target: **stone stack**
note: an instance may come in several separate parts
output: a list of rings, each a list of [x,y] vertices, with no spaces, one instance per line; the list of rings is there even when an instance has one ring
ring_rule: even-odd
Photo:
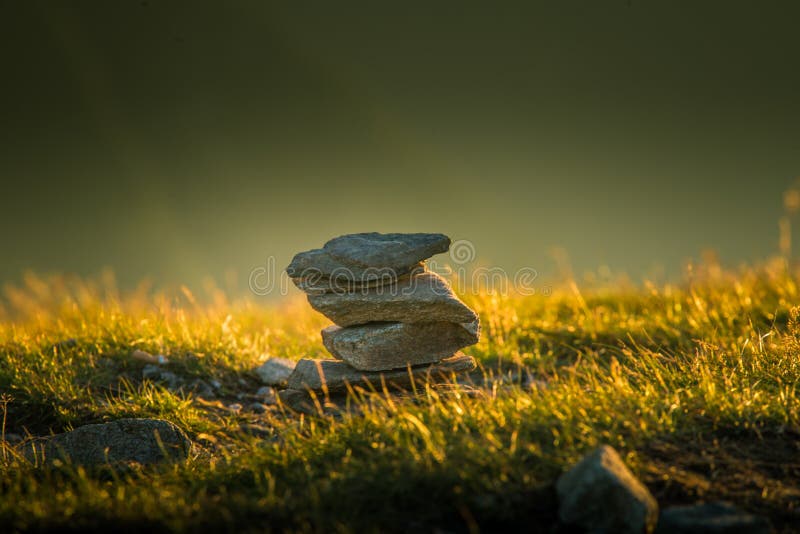
[[[321,248],[297,254],[286,270],[297,286],[306,293],[312,307],[336,323],[322,330],[323,344],[335,359],[302,359],[288,380],[288,390],[282,395],[286,399],[300,398],[300,392],[314,391],[327,393],[347,390],[348,385],[380,389],[384,386],[397,389],[407,388],[416,380],[443,381],[453,373],[467,372],[475,368],[474,359],[459,352],[461,348],[477,343],[479,336],[479,320],[475,313],[456,297],[444,279],[427,269],[423,260],[449,249],[450,239],[442,234],[395,234],[364,233],[341,236],[329,241]]]

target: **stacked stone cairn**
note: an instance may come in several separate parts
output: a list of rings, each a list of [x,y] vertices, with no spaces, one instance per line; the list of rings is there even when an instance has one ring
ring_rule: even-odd
[[[322,248],[298,253],[286,270],[296,286],[305,292],[312,307],[336,323],[322,330],[322,342],[334,359],[303,359],[298,362],[281,397],[290,407],[309,406],[302,402],[346,391],[350,388],[408,390],[417,384],[447,382],[454,373],[470,372],[476,365],[474,359],[458,351],[479,340],[479,321],[475,312],[458,299],[443,278],[427,269],[424,260],[449,249],[451,239],[443,234],[361,233],[341,236],[328,241]]]

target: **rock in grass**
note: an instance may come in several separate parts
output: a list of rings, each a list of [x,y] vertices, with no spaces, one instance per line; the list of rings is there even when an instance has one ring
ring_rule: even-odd
[[[275,357],[270,359],[254,370],[264,384],[271,386],[276,386],[285,384],[295,367],[296,363],[295,361],[284,358]]]
[[[580,527],[594,531],[637,534],[652,532],[656,525],[658,514],[657,503],[646,487],[630,472],[616,451],[612,448],[604,445],[585,457],[571,469],[559,478],[556,485],[559,502],[559,517],[566,524]]]
[[[179,427],[168,421],[156,419],[121,419],[107,423],[85,425],[74,430],[35,442],[25,449],[25,456],[33,461],[48,463],[56,459],[66,460],[78,465],[90,466],[111,463],[128,463],[151,464],[169,461],[178,461],[187,459],[191,449],[191,441]]]
[[[388,286],[379,286],[347,292],[337,292],[314,294],[309,294],[308,299],[312,307],[340,326],[347,326],[379,321],[406,322],[426,322],[477,323],[478,316],[454,294],[446,281],[440,276],[431,272],[424,272],[399,281]]]
[[[721,502],[669,507],[661,512],[656,533],[661,534],[765,534],[771,532],[771,527],[766,519],[740,511],[730,504]]]
[[[405,369],[408,365],[415,366],[435,362],[452,355],[461,348],[478,342],[478,335],[471,329],[458,324],[446,322],[414,323],[398,323],[373,323],[343,328],[334,326],[322,330],[323,345],[337,358],[344,360],[356,369],[364,371],[382,371],[394,369]]]
[[[476,366],[475,359],[460,352],[437,363],[410,368],[411,372],[407,369],[401,369],[379,372],[359,371],[343,361],[328,359],[301,359],[288,381],[288,389],[322,391],[324,387],[331,391],[346,391],[348,384],[367,388],[372,387],[378,390],[382,389],[382,382],[392,389],[408,389],[413,381],[445,382],[451,374],[472,371]]]
[[[346,280],[361,283],[382,278],[388,271],[397,276],[408,272],[421,261],[435,254],[447,251],[451,240],[443,234],[403,233],[382,234],[373,232],[340,236],[329,241],[320,249],[315,249],[297,254],[286,269],[287,274],[293,278],[319,277]]]

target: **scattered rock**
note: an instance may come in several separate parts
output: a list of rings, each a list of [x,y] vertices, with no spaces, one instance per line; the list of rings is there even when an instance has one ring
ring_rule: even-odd
[[[767,534],[772,531],[770,525],[766,519],[740,511],[730,504],[722,502],[714,502],[712,503],[670,507],[663,510],[660,516],[656,533],[661,534]]]
[[[391,321],[411,323],[430,322],[477,323],[478,316],[460,300],[456,296],[443,278],[433,272],[426,272],[408,278],[390,286],[380,286],[347,292],[335,292],[308,295],[308,300],[312,307],[340,326],[347,326],[379,321]]]
[[[137,349],[131,353],[131,358],[148,363],[155,364],[165,364],[169,362],[169,361],[165,356],[160,354],[155,356],[145,351]]]
[[[235,413],[239,413],[243,408],[243,406],[239,403],[232,403],[227,406],[227,408],[231,411]]]
[[[288,388],[302,391],[308,388],[315,391],[342,391],[347,389],[347,385],[381,389],[384,382],[388,387],[403,389],[408,388],[413,380],[438,381],[446,381],[452,373],[472,371],[477,366],[474,359],[459,352],[453,356],[430,365],[424,365],[411,368],[411,373],[406,369],[400,369],[380,372],[360,371],[342,361],[327,359],[301,359],[288,381]]]
[[[107,423],[86,425],[69,432],[35,441],[26,446],[24,453],[28,460],[47,463],[57,459],[66,459],[77,465],[100,465],[108,463],[133,462],[144,464],[185,460],[191,451],[191,441],[179,427],[168,421],[156,419],[121,419]]]
[[[260,398],[261,402],[268,405],[274,405],[277,401],[277,396],[276,392],[274,388],[269,386],[263,386],[256,391],[256,396]]]
[[[260,414],[266,413],[269,409],[265,404],[255,402],[249,405],[249,407],[251,411],[255,413]]]
[[[559,509],[559,517],[566,524],[580,527],[594,531],[637,534],[654,531],[658,517],[658,507],[656,501],[644,485],[636,479],[613,448],[604,445],[585,457],[557,480],[556,488],[560,504]]]
[[[157,380],[161,377],[161,369],[157,365],[151,364],[147,364],[142,370],[142,376],[144,379]]]
[[[446,322],[430,322],[428,323],[373,323],[343,328],[332,326],[322,330],[323,344],[333,356],[343,360],[356,369],[366,371],[378,371],[394,369],[404,369],[409,365],[413,366],[435,362],[452,355],[461,348],[476,343],[478,339],[476,335],[458,324]]]
[[[188,389],[197,397],[202,398],[208,400],[215,398],[216,394],[214,390],[211,385],[200,379],[195,379],[191,384]]]
[[[11,444],[15,444],[23,441],[23,436],[19,434],[15,433],[7,433],[4,435],[4,439],[7,443]]]
[[[276,386],[285,384],[289,377],[292,373],[296,365],[295,361],[284,358],[272,357],[253,371],[259,376],[263,383],[269,386]]]

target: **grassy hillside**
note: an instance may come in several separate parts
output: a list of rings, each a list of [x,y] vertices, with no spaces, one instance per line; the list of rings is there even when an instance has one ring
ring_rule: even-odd
[[[800,519],[800,323],[799,274],[776,262],[731,273],[712,265],[699,268],[682,285],[638,289],[625,286],[580,291],[570,283],[546,296],[462,295],[480,315],[484,334],[479,344],[466,350],[482,364],[472,387],[424,388],[416,399],[399,399],[379,392],[361,397],[361,413],[340,416],[299,416],[277,406],[264,414],[229,409],[260,387],[251,371],[264,355],[293,358],[326,356],[318,331],[328,323],[299,296],[270,305],[256,299],[232,302],[212,289],[200,304],[190,292],[155,296],[144,290],[120,297],[111,283],[29,277],[23,287],[7,288],[0,316],[0,387],[5,435],[42,435],[115,418],[151,416],[168,419],[185,428],[199,446],[191,460],[182,465],[90,471],[64,464],[41,469],[25,464],[11,445],[4,443],[0,463],[0,524],[20,530],[148,526],[152,531],[212,526],[239,531],[314,531],[423,530],[488,531],[511,525],[548,532],[555,519],[552,483],[562,469],[601,442],[616,447],[662,505],[721,499],[768,517],[779,530],[789,531]],[[168,357],[167,368],[183,380],[219,381],[218,400],[205,401],[141,377],[144,363],[130,356],[135,348]]]

